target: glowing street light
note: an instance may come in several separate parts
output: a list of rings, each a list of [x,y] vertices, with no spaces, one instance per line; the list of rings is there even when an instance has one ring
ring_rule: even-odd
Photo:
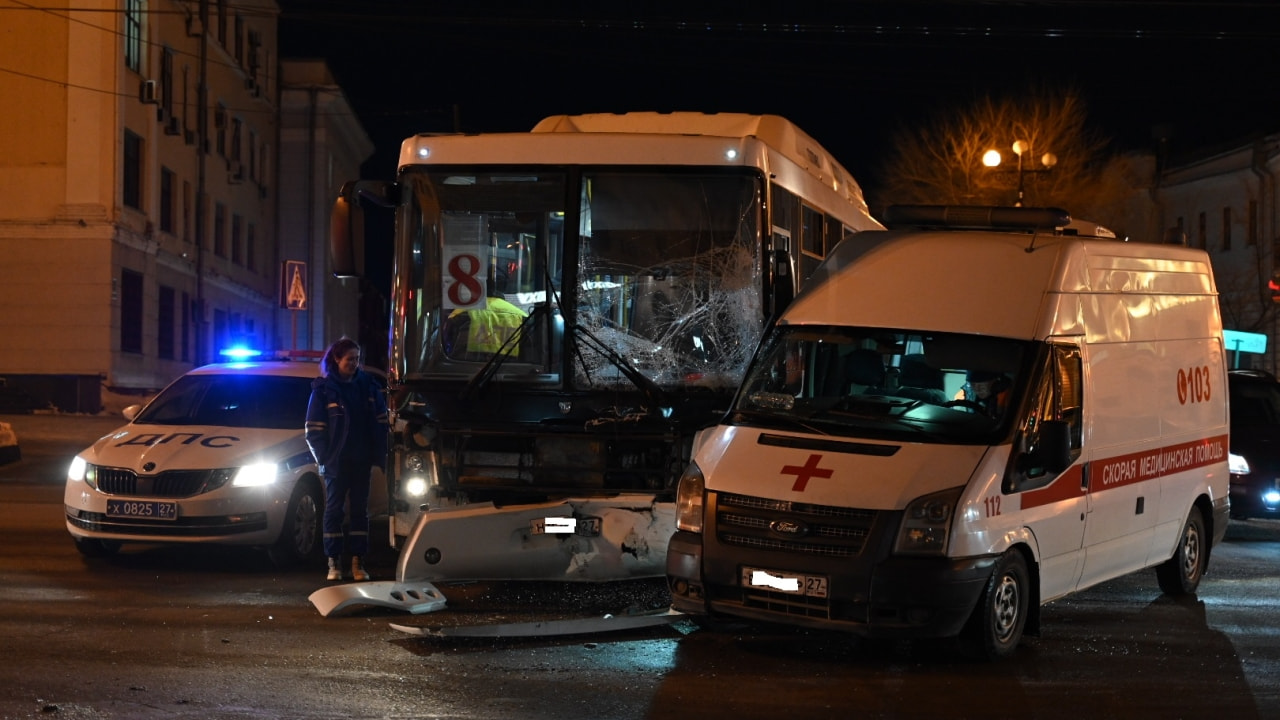
[[[1017,177],[1017,199],[1015,206],[1022,207],[1024,195],[1024,173],[1048,172],[1057,162],[1057,157],[1052,153],[1045,153],[1040,157],[1041,168],[1032,168],[1024,166],[1024,156],[1030,153],[1030,143],[1022,140],[1016,140],[1012,146],[1012,151],[1018,156]],[[1001,163],[1003,158],[998,150],[990,149],[983,154],[982,161],[984,166],[992,168],[998,167]]]

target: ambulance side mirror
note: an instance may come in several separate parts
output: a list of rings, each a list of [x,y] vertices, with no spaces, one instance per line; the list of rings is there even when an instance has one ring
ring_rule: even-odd
[[[1068,422],[1060,420],[1050,420],[1042,423],[1039,428],[1037,446],[1026,459],[1026,465],[1030,467],[1042,468],[1049,473],[1056,475],[1071,465],[1071,427]]]

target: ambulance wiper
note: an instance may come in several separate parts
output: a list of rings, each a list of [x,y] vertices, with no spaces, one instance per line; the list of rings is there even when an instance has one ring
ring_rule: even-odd
[[[831,435],[832,433],[825,431],[790,414],[782,414],[766,411],[735,409],[732,414],[734,424],[749,421],[756,424],[789,429],[797,429],[814,434],[823,435]]]

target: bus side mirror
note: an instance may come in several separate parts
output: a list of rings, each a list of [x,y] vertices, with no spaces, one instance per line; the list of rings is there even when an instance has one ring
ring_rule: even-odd
[[[772,292],[773,305],[771,316],[771,321],[776,321],[793,300],[795,296],[795,282],[793,277],[790,252],[785,249],[777,249],[772,252],[771,262]]]
[[[344,183],[332,208],[330,220],[330,261],[332,272],[336,277],[362,277],[364,269],[365,242],[364,238],[365,216],[360,202],[361,198],[367,198],[384,207],[394,207],[393,193],[394,184],[375,181],[350,181]]]

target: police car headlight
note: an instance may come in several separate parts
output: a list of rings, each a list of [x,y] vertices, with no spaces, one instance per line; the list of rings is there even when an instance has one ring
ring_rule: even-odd
[[[946,552],[950,529],[962,488],[953,489],[920,497],[910,503],[905,510],[895,547],[895,552],[905,554],[919,554],[940,555]]]
[[[1246,475],[1250,473],[1251,469],[1247,461],[1243,456],[1233,453],[1229,453],[1229,473],[1235,475]]]
[[[95,466],[89,464],[82,458],[78,456],[73,458],[69,466],[67,475],[68,481],[75,482],[85,482],[96,490],[96,470]]]
[[[279,473],[277,463],[256,463],[240,467],[232,482],[232,486],[245,487],[253,487],[267,485],[275,482]]]
[[[703,526],[703,512],[705,491],[705,478],[698,465],[691,461],[686,468],[679,482],[676,501],[676,523],[679,530],[698,533],[702,532]]]

